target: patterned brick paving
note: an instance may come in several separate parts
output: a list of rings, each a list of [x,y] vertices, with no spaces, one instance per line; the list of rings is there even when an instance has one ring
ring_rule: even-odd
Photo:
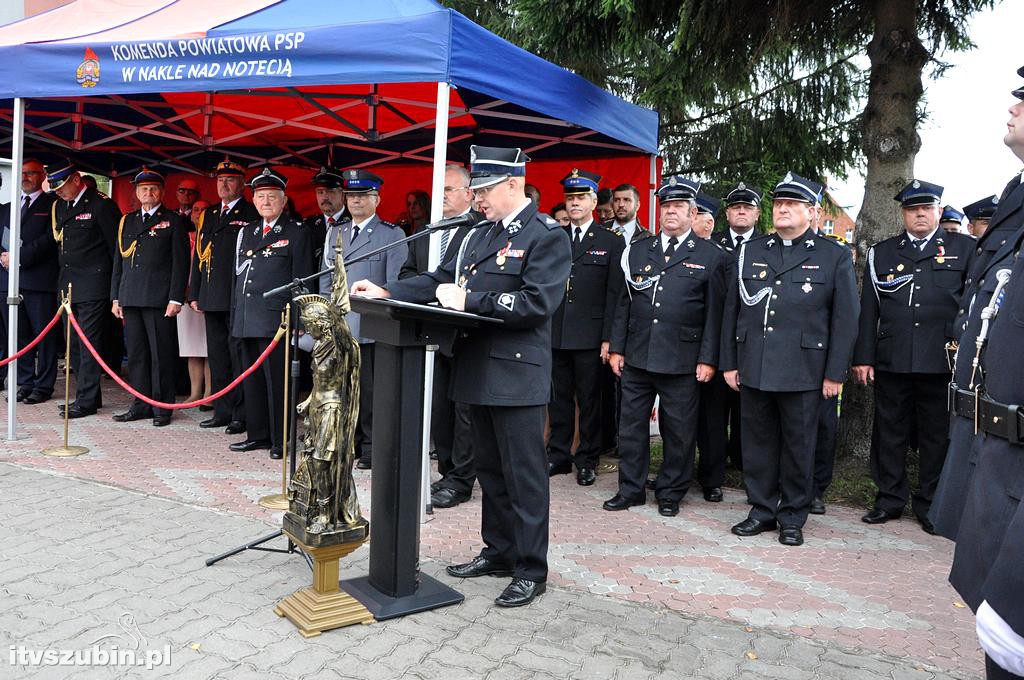
[[[736,538],[727,529],[747,514],[742,492],[727,490],[724,504],[710,504],[694,493],[674,519],[659,516],[653,503],[618,514],[602,511],[599,504],[614,492],[614,475],[601,475],[593,488],[578,487],[569,475],[552,480],[551,582],[611,597],[783,631],[851,648],[906,658],[955,672],[977,673],[982,667],[971,614],[946,581],[953,546],[943,539],[927,535],[911,520],[873,528],[858,521],[861,510],[831,506],[826,517],[812,517],[805,529],[806,544],[800,548],[781,547],[770,533],[751,539]],[[20,433],[28,438],[0,442],[0,459],[106,482],[148,493],[272,521],[276,515],[257,506],[257,497],[280,489],[281,465],[262,452],[239,454],[226,449],[235,438],[197,428],[197,422],[207,414],[178,412],[171,426],[157,430],[146,421],[127,424],[112,423],[109,416],[123,409],[128,400],[105,381],[104,407],[97,416],[71,422],[71,443],[89,446],[90,454],[77,458],[52,458],[39,455],[40,449],[60,443],[62,430],[55,402],[19,408]],[[422,530],[423,554],[442,562],[470,557],[478,552],[479,492],[470,502],[452,510],[438,510]],[[369,508],[369,473],[358,471],[357,480],[364,509]]]

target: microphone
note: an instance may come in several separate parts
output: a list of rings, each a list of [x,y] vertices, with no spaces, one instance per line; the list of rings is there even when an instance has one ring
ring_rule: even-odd
[[[442,219],[437,222],[425,225],[422,230],[436,230],[457,228],[464,226],[473,226],[484,219],[479,215],[475,215],[471,212],[468,212],[463,215]]]

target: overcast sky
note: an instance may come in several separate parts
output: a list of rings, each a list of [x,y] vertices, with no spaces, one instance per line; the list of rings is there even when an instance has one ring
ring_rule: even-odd
[[[959,209],[976,200],[999,193],[1012,175],[1021,170],[1021,164],[1002,143],[1009,115],[1006,110],[1015,100],[1008,92],[1024,83],[1015,70],[1024,64],[1024,50],[1020,49],[1020,31],[1024,23],[1024,3],[1019,0],[1003,0],[993,10],[977,13],[970,22],[969,34],[976,45],[975,49],[962,53],[947,53],[940,58],[953,65],[940,80],[926,80],[927,118],[919,130],[923,145],[916,158],[915,177],[946,187],[942,201]],[[863,197],[863,175],[851,174],[847,181],[831,180],[832,195],[855,218]]]

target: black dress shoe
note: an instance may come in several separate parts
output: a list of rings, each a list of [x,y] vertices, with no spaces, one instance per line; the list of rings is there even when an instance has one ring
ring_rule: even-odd
[[[656,478],[648,478],[645,483],[645,488],[651,490],[656,490]]]
[[[889,511],[879,508],[874,508],[860,519],[864,522],[870,524],[883,524],[889,521],[898,519],[902,516],[902,512],[896,511]]]
[[[246,431],[247,427],[245,423],[241,421],[230,421],[227,425],[225,430],[225,434],[229,435],[240,434]]]
[[[754,536],[767,531],[774,531],[777,527],[777,522],[773,520],[762,521],[747,517],[747,519],[733,526],[731,530],[733,534],[746,537]]]
[[[511,576],[514,572],[510,566],[504,564],[493,562],[481,556],[474,557],[474,559],[467,563],[448,566],[445,571],[451,576],[461,578],[471,578],[490,575],[491,576]]]
[[[803,540],[802,529],[799,527],[789,526],[780,528],[779,543],[788,546],[799,546],[803,544]]]
[[[546,588],[546,582],[538,582],[520,578],[514,578],[512,581],[495,600],[496,605],[509,608],[514,607],[518,607],[530,604],[534,599],[545,592]]]
[[[74,419],[81,418],[93,415],[97,413],[97,409],[93,408],[85,408],[73,404],[67,411],[67,417],[70,419]]]
[[[826,514],[826,506],[823,500],[819,497],[814,497],[811,502],[809,510],[810,514],[821,515]]]
[[[151,411],[130,409],[129,411],[120,414],[116,414],[111,418],[117,422],[131,422],[150,418],[154,417]]]
[[[43,403],[47,401],[51,398],[51,395],[45,393],[39,392],[32,392],[25,398],[23,403],[31,405],[36,404]]]
[[[271,447],[269,454],[270,459],[279,460],[283,459],[283,449],[280,447]]]
[[[928,534],[935,535],[936,533],[935,527],[929,519],[925,517],[919,517],[918,519],[920,523],[923,530]]]
[[[469,500],[472,494],[460,492],[446,487],[442,487],[431,494],[431,502],[433,507],[444,508],[451,508]]]
[[[168,426],[171,421],[171,416],[155,416],[153,419],[153,425],[156,427],[161,427]]]
[[[678,515],[679,511],[679,503],[680,502],[666,499],[658,499],[658,510],[660,515],[670,517]]]
[[[631,507],[644,505],[646,502],[646,498],[638,499],[630,499],[625,497],[620,494],[617,494],[603,503],[603,509],[610,511],[618,511],[625,510]]]
[[[213,417],[208,419],[204,420],[199,423],[199,427],[206,429],[223,427],[229,425],[230,419]],[[226,434],[236,434],[239,432],[229,432]]]
[[[207,404],[202,404],[198,406],[198,411],[202,412],[206,412],[213,411],[213,407],[211,405]]]
[[[432,494],[443,488],[443,478],[436,481],[430,483],[430,491]]]
[[[16,402],[23,402],[31,395],[31,389],[21,388],[16,392]]]
[[[433,449],[429,451],[429,456],[430,460],[438,460],[438,453],[436,449]]]
[[[357,468],[363,470],[368,470],[372,468],[372,460],[368,457],[360,457],[356,465]]]
[[[572,463],[568,461],[557,463],[548,462],[548,473],[550,478],[556,475],[569,474],[573,471]]]
[[[592,468],[583,467],[577,470],[576,477],[577,484],[581,486],[589,486],[594,484],[596,479],[596,471]]]
[[[244,452],[262,449],[271,449],[271,442],[266,439],[256,440],[248,439],[243,441],[230,444],[229,449],[233,451]]]
[[[711,487],[703,489],[703,496],[706,501],[715,503],[722,502],[723,498],[723,494],[720,487]]]

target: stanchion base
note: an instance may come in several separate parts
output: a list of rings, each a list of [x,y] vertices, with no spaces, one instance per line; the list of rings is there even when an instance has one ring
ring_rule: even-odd
[[[369,582],[369,577],[360,577],[342,582],[340,587],[366,606],[375,619],[379,621],[395,618],[464,602],[465,596],[443,583],[421,572],[418,576],[418,586],[415,592],[409,595],[396,597],[389,596],[379,590]]]
[[[264,496],[259,499],[258,504],[265,509],[274,510],[287,510],[289,506],[289,501],[285,494],[278,493]]]
[[[373,623],[375,619],[368,609],[349,594],[339,590],[339,560],[353,551],[365,542],[365,538],[359,540],[323,547],[307,546],[296,540],[296,536],[285,533],[313,559],[313,585],[302,589],[285,598],[274,609],[274,613],[289,620],[296,626],[303,637],[313,637],[325,631],[350,625]]]
[[[45,449],[41,452],[43,455],[55,457],[69,457],[78,456],[89,452],[89,448],[82,446],[58,446],[56,447],[50,447]]]

